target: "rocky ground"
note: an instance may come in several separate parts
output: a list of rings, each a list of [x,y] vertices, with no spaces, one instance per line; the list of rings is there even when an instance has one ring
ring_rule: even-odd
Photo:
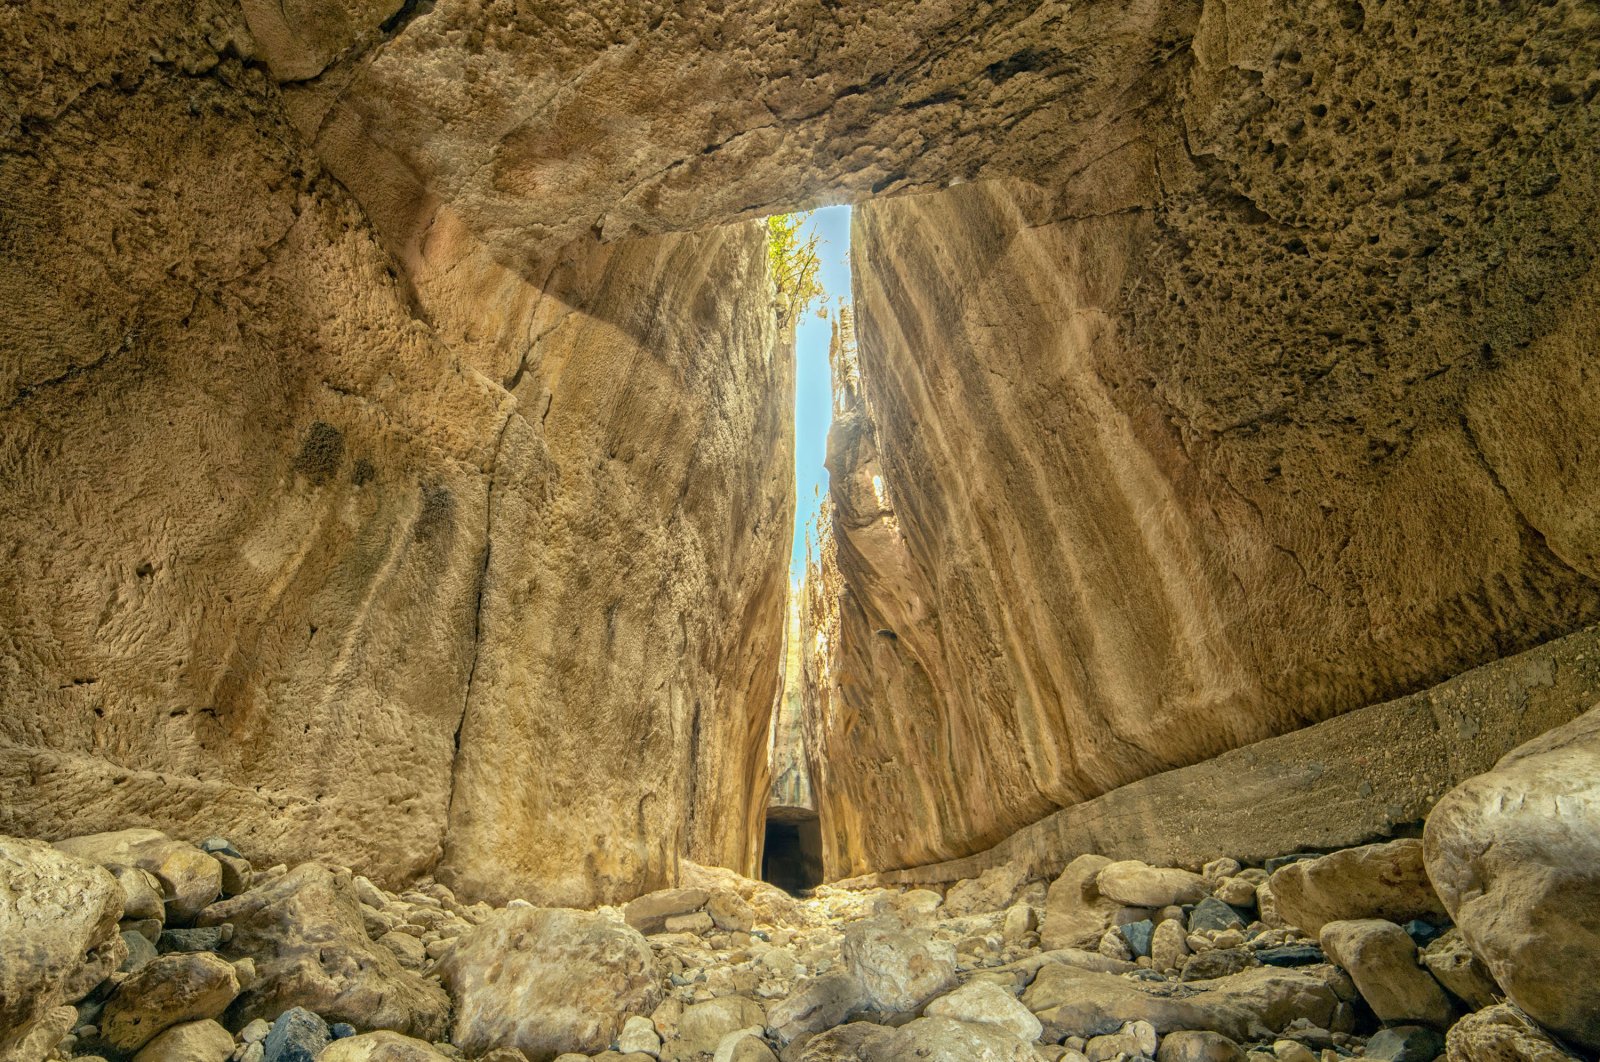
[[[595,911],[463,903],[436,882],[392,894],[348,869],[316,863],[256,868],[220,836],[192,844],[141,828],[56,842],[0,838],[0,1061],[101,1058],[112,1062],[429,1062],[435,1060],[666,1062],[892,1062],[904,1059],[987,1062],[1336,1062],[1353,1057],[1396,1062],[1552,1062],[1594,1051],[1598,1032],[1594,799],[1600,709],[1522,748],[1446,797],[1430,817],[1425,835],[1326,853],[1292,854],[1252,867],[1223,856],[1198,868],[1159,867],[1083,854],[1049,883],[1005,866],[939,891],[822,889],[802,900],[725,871],[685,866],[685,886]]]

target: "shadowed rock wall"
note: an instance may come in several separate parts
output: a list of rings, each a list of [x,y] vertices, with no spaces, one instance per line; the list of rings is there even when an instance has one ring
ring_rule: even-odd
[[[106,24],[41,4],[0,22],[7,95],[0,173],[9,198],[0,226],[0,301],[12,354],[0,369],[0,775],[0,831],[50,837],[147,823],[191,838],[225,832],[257,862],[331,859],[396,884],[436,866],[468,893],[580,904],[625,897],[675,879],[680,855],[753,873],[761,838],[768,715],[776,692],[792,496],[790,335],[774,302],[759,225],[603,247],[584,242],[514,270],[500,264],[367,141],[321,165],[300,133],[307,107],[239,58],[262,47],[230,7],[161,5]],[[398,225],[427,208],[427,242]]]
[[[914,865],[974,852],[1061,805],[1414,689],[1600,617],[1600,468],[1581,425],[1600,412],[1593,355],[1598,321],[1595,143],[1600,142],[1592,13],[1575,5],[1497,8],[1467,20],[1372,5],[1288,4],[1260,10],[1208,2],[1169,113],[1147,114],[1145,136],[1066,191],[995,182],[859,206],[853,235],[862,394],[837,421],[829,449],[841,586],[816,755],[830,875]]]

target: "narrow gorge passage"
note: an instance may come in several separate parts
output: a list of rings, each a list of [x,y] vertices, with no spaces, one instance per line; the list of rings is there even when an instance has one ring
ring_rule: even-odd
[[[1592,0],[1150,0],[629,0],[168,0],[124,6],[33,0],[0,17],[0,1062],[1595,1062],[1600,1045],[1600,627],[1600,16]]]

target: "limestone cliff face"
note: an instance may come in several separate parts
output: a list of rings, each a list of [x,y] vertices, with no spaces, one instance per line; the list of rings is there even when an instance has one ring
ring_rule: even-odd
[[[1270,13],[1206,3],[1174,115],[1149,114],[1145,138],[1071,188],[989,183],[860,206],[853,232],[862,401],[838,420],[830,449],[841,596],[816,752],[830,875],[928,862],[980,849],[1039,816],[1120,784],[1413,689],[1579,626],[1600,614],[1600,473],[1581,425],[1600,412],[1592,350],[1598,313],[1595,141],[1592,16],[1569,7],[1505,11],[1464,26],[1352,6],[1276,5]]]
[[[774,306],[760,229],[742,226],[600,248],[586,241],[513,269],[495,260],[411,174],[358,137],[324,169],[303,129],[310,106],[240,59],[274,45],[223,4],[135,12],[110,25],[43,4],[0,22],[4,212],[0,292],[10,351],[0,381],[0,831],[46,837],[147,823],[193,838],[224,831],[258,862],[328,858],[397,884],[438,864],[466,891],[574,903],[621,898],[672,880],[679,856],[751,872],[759,840],[768,719],[776,689],[792,499],[790,336]],[[368,44],[391,32],[387,10],[346,12]],[[427,240],[398,224],[422,217]],[[340,21],[295,20],[307,32]]]
[[[534,885],[545,902],[578,907],[674,883],[678,857],[754,872],[765,804],[769,715],[779,691],[788,551],[793,517],[793,331],[781,323],[770,296],[763,228],[749,223],[697,235],[667,235],[585,253],[556,267],[530,323],[531,343],[512,383],[521,414],[513,418],[494,482],[478,659],[463,725],[442,877],[470,894],[509,898]]]

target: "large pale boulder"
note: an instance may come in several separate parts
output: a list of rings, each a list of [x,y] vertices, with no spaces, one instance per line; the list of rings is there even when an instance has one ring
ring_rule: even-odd
[[[802,983],[788,996],[768,1008],[766,1026],[784,1044],[805,1035],[818,1033],[842,1024],[850,1017],[866,1009],[871,1002],[859,979],[843,970],[833,970]]]
[[[317,1057],[317,1062],[447,1062],[447,1057],[430,1043],[387,1030],[381,1030],[332,1041]]]
[[[387,1029],[432,1039],[443,1034],[450,1001],[439,986],[403,968],[393,952],[369,939],[351,873],[345,869],[307,862],[244,893],[208,907],[200,921],[202,925],[233,924],[235,933],[223,952],[230,958],[253,958],[259,978],[241,994],[228,1016],[236,1025],[258,1017],[270,1020],[298,1005],[331,1022],[345,1021],[366,1029]]]
[[[1239,1041],[1263,1038],[1263,1033],[1279,1032],[1299,1018],[1326,1029],[1339,1001],[1326,972],[1258,967],[1228,977],[1186,984],[1184,993],[1173,993],[1164,982],[1151,983],[1055,963],[1043,966],[1021,1001],[1043,1021],[1045,1038],[1054,1041],[1073,1034],[1085,1038],[1117,1032],[1128,1021],[1147,1021],[1162,1035],[1175,1030],[1209,1030]]]
[[[1026,867],[1015,863],[1007,863],[987,869],[976,878],[962,880],[950,887],[944,899],[944,907],[947,915],[954,916],[1002,910],[1010,905],[1017,892],[1026,881]]]
[[[1513,1003],[1557,1035],[1591,1051],[1600,1051],[1600,979],[1576,973],[1600,969],[1600,706],[1513,751],[1485,773],[1467,781],[1443,797],[1428,818],[1425,831],[1427,870],[1463,936]]]
[[[456,1004],[451,1041],[471,1056],[502,1046],[520,1048],[532,1062],[546,1062],[562,1052],[598,1053],[609,1048],[629,1016],[649,1013],[662,998],[658,974],[649,944],[637,930],[599,914],[552,908],[512,908],[500,911],[462,937],[440,964],[439,973]]]
[[[1383,1023],[1421,1023],[1443,1029],[1449,1022],[1455,1011],[1438,982],[1418,964],[1416,944],[1402,927],[1383,919],[1329,921],[1322,927],[1319,942],[1324,953],[1347,971],[1373,1012]]]
[[[924,1010],[924,1016],[948,1018],[969,1023],[997,1025],[1028,1043],[1037,1040],[1042,1032],[1042,1025],[1034,1015],[1008,991],[993,982],[974,981],[929,1003]]]
[[[657,891],[640,896],[629,902],[622,909],[628,925],[642,933],[651,934],[664,931],[669,919],[699,911],[708,903],[710,896],[707,890],[699,888],[677,888]]]
[[[1211,893],[1211,889],[1202,876],[1182,869],[1154,867],[1137,860],[1122,860],[1110,864],[1101,869],[1096,879],[1096,887],[1100,895],[1126,906],[1156,908],[1179,904],[1193,904]]]
[[[108,1046],[125,1054],[137,1051],[161,1032],[175,1025],[220,1017],[237,996],[241,987],[233,964],[210,952],[164,954],[147,962],[123,981],[106,1003],[99,1020],[100,1035]]]
[[[201,910],[222,894],[222,869],[217,861],[194,845],[173,839],[159,830],[137,828],[70,838],[56,842],[55,848],[103,866],[119,865],[137,868],[151,873],[161,883],[168,921],[178,925],[188,925]]]
[[[1445,1038],[1445,1062],[1576,1062],[1575,1058],[1553,1042],[1547,1033],[1513,1005],[1499,1004],[1466,1016],[1451,1027]]]
[[[1420,957],[1422,963],[1442,986],[1474,1010],[1492,1007],[1502,994],[1481,959],[1474,955],[1457,928],[1452,928],[1427,945]]]
[[[111,875],[103,869],[38,842],[0,836],[0,1059],[17,1050],[19,1059],[32,1062],[21,1050],[36,1026],[63,1004],[77,1001],[120,965],[127,951],[116,926],[123,910],[123,893]]]
[[[1101,895],[1096,884],[1099,873],[1113,862],[1100,855],[1086,854],[1073,859],[1048,889],[1040,944],[1047,950],[1093,946],[1111,925],[1121,903]]]
[[[663,1050],[663,1057],[688,1059],[704,1053],[714,1053],[724,1038],[742,1029],[765,1026],[765,1015],[762,1007],[748,998],[729,996],[696,1003],[686,1008],[678,1022],[677,1035],[668,1042]]]
[[[1317,934],[1327,921],[1377,918],[1401,923],[1418,917],[1436,922],[1444,918],[1446,910],[1430,883],[1424,864],[1422,841],[1408,838],[1337,851],[1319,858],[1294,862],[1279,868],[1270,878],[1270,889],[1278,917],[1309,934]]]
[[[172,1026],[156,1036],[134,1056],[133,1062],[223,1062],[234,1051],[234,1037],[221,1025],[210,1018]]]
[[[841,950],[844,965],[859,982],[873,1007],[887,1013],[913,1010],[954,984],[956,960],[954,947],[949,943],[933,939],[924,931],[910,931],[896,918],[880,918],[857,923],[847,930]]]
[[[1038,1057],[1030,1043],[1000,1025],[969,1023],[941,1017],[922,1017],[885,1035],[866,1041],[861,1057],[867,1062],[902,1062],[913,1059],[923,1062],[1037,1062]]]

